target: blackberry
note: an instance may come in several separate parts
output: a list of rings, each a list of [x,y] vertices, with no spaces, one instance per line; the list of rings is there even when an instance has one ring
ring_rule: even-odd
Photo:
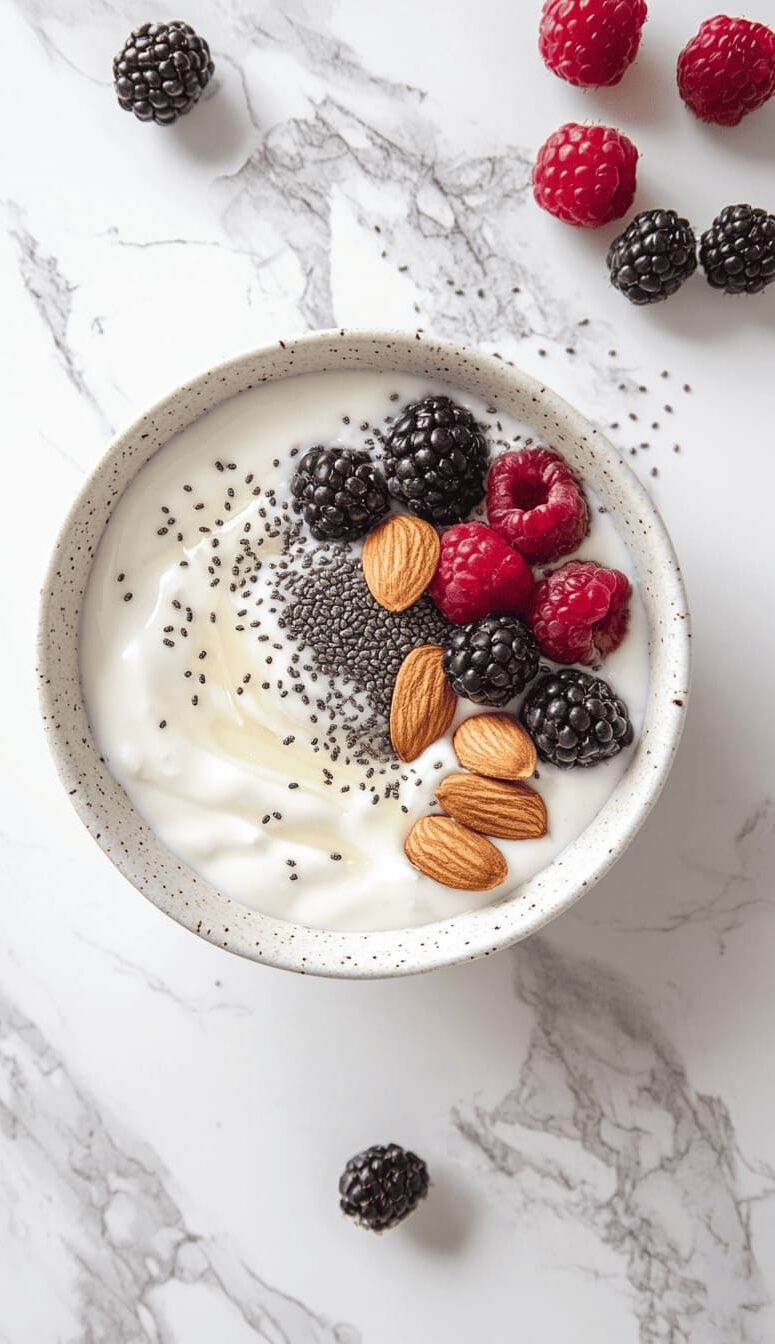
[[[479,704],[503,706],[523,689],[535,676],[539,670],[540,653],[534,637],[525,623],[515,616],[500,615],[462,626],[451,638],[443,654],[442,667],[456,694]]]
[[[488,457],[487,443],[471,412],[445,396],[428,396],[406,406],[386,437],[383,463],[390,493],[411,513],[437,523],[452,523],[462,520],[483,497]]]
[[[308,451],[301,460],[294,474],[291,485],[294,511],[302,514],[313,536],[319,539],[349,540],[362,536],[388,512],[389,498],[385,480],[365,451],[317,446]]]
[[[540,758],[560,768],[589,767],[612,757],[633,741],[633,731],[625,704],[605,681],[575,668],[568,668],[557,671],[544,667],[540,677],[531,688],[522,706],[521,719],[533,739]]]
[[[170,124],[189,111],[197,101],[210,80],[214,67],[207,42],[188,24],[178,20],[169,22],[145,23],[134,29],[113,61],[114,87],[120,106],[142,121],[153,120],[159,124]]]
[[[700,259],[710,285],[728,294],[759,293],[775,280],[775,216],[746,204],[725,207],[701,238]]]
[[[379,1232],[395,1226],[414,1210],[428,1192],[429,1180],[426,1164],[413,1153],[396,1144],[372,1146],[349,1160],[339,1182],[340,1207],[347,1216],[354,1218],[359,1225]]]
[[[662,301],[672,296],[694,272],[697,265],[697,240],[689,222],[671,210],[654,210],[638,213],[625,231],[614,240],[608,252],[607,261],[612,284],[634,304],[645,305]]]

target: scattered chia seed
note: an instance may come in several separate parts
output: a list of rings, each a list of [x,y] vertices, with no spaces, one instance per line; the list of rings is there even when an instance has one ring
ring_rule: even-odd
[[[133,595],[131,591],[127,591],[123,596],[123,601],[128,602],[132,600]]]

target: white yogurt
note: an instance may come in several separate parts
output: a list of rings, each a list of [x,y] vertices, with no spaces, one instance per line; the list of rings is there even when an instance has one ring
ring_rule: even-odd
[[[449,387],[409,377],[359,371],[295,377],[236,396],[173,438],[142,470],[118,502],[97,553],[84,605],[80,646],[83,690],[94,736],[111,772],[167,847],[227,895],[275,917],[330,930],[381,930],[420,925],[495,901],[543,868],[592,821],[627,767],[630,750],[592,769],[563,772],[540,763],[537,785],[547,804],[550,833],[540,841],[498,842],[510,866],[506,884],[492,893],[449,890],[415,871],[403,854],[404,839],[413,820],[431,810],[437,782],[457,765],[449,736],[431,746],[414,765],[364,779],[364,767],[335,762],[313,745],[317,732],[298,693],[281,697],[276,685],[292,653],[270,610],[271,565],[282,553],[282,537],[267,537],[263,530],[281,510],[293,464],[290,453],[320,442],[363,447],[362,421],[376,426],[408,400]],[[602,671],[628,705],[636,735],[641,727],[648,677],[646,620],[635,592],[629,634]],[[609,515],[600,514],[591,495],[592,530],[577,554],[632,573],[628,555]],[[231,569],[246,537],[265,561],[248,598],[228,590]],[[452,394],[487,425],[493,442],[530,436],[530,429],[453,390]],[[398,783],[397,797],[371,801],[387,780]],[[277,490],[277,509],[266,505],[266,489]],[[461,702],[456,722],[478,707]]]

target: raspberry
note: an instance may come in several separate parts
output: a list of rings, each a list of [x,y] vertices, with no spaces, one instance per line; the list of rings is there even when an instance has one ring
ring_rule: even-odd
[[[533,172],[534,195],[540,206],[565,222],[581,227],[596,227],[623,216],[629,210],[635,195],[638,152],[635,146],[624,134],[612,127],[583,125],[567,123],[554,132],[539,150]]]
[[[505,452],[493,464],[487,480],[487,506],[489,523],[530,562],[548,561],[573,552],[586,535],[589,524],[588,508],[579,483],[562,457],[552,450],[540,448]]]
[[[492,614],[527,613],[534,586],[533,575],[525,560],[493,529],[480,522],[469,522],[455,525],[442,533],[440,557],[436,573],[428,591],[432,599],[448,619],[458,624],[468,623]]]
[[[723,125],[737,125],[746,114],[758,108],[775,93],[775,32],[763,24],[742,18],[719,15],[703,22],[699,30],[679,55],[677,69],[678,88],[684,101],[702,120]]]
[[[555,74],[573,84],[584,88],[617,85],[636,56],[648,10],[645,0],[545,0],[540,25],[539,48],[545,63]]]
[[[628,625],[631,584],[622,572],[607,569],[592,561],[568,561],[535,586],[529,617],[536,638],[543,653],[557,662],[595,666],[621,643]]]

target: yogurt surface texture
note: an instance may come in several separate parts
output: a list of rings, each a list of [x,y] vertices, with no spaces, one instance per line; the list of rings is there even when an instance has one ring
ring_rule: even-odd
[[[494,453],[533,442],[530,427],[445,384],[401,375],[347,371],[294,377],[237,395],[170,440],[143,468],[118,502],[97,553],[84,603],[80,641],[81,679],[92,731],[110,770],[165,846],[227,895],[276,918],[330,930],[384,930],[427,924],[500,899],[544,867],[593,820],[627,767],[633,748],[592,769],[561,771],[540,762],[536,786],[548,806],[549,832],[539,841],[497,842],[508,862],[509,878],[495,891],[478,893],[447,888],[416,872],[404,855],[404,839],[413,820],[434,810],[434,790],[444,775],[458,768],[449,733],[407,766],[384,751],[384,736],[359,687],[340,680],[333,689],[307,649],[288,634],[288,604],[314,569],[317,546],[290,510],[289,479],[304,450],[318,443],[370,449],[378,458],[380,434],[405,403],[431,393],[445,393],[471,409],[485,428]],[[645,704],[648,674],[647,622],[635,586],[628,635],[600,672],[627,703],[637,742]],[[627,551],[611,518],[587,489],[592,519],[590,534],[575,554],[633,574]],[[454,725],[482,708],[460,700]],[[360,547],[352,543],[340,549],[356,563]]]

